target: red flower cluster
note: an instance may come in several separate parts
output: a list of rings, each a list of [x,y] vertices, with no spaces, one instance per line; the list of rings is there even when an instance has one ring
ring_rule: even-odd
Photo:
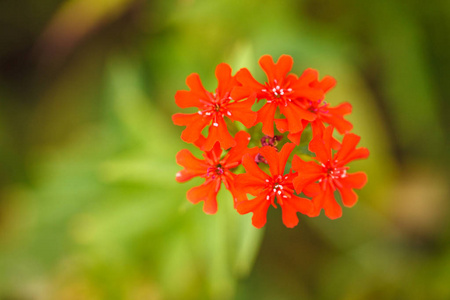
[[[283,54],[275,64],[271,56],[265,55],[258,61],[267,76],[267,82],[260,84],[245,67],[232,76],[231,67],[224,63],[217,65],[216,72],[218,86],[214,93],[206,91],[201,82],[198,74],[188,75],[186,82],[190,90],[178,91],[175,96],[176,104],[181,108],[196,108],[197,112],[188,114],[176,113],[172,118],[175,125],[186,126],[180,137],[186,142],[193,144],[202,151],[204,159],[196,158],[188,149],[181,150],[177,155],[177,163],[184,168],[176,176],[177,182],[184,182],[196,177],[203,177],[206,182],[187,191],[187,199],[194,204],[204,201],[204,213],[213,214],[217,211],[217,194],[223,184],[232,194],[235,208],[239,214],[253,213],[252,224],[259,229],[265,225],[267,211],[270,205],[277,209],[277,204],[281,207],[283,223],[289,228],[298,225],[297,212],[311,217],[318,216],[323,208],[329,218],[333,219],[342,216],[342,210],[335,198],[335,190],[339,192],[345,207],[356,204],[357,196],[353,189],[361,189],[368,179],[363,172],[347,173],[349,162],[369,157],[367,148],[356,148],[360,138],[349,131],[354,127],[343,116],[350,113],[352,108],[348,102],[331,108],[324,100],[325,95],[337,82],[328,75],[319,81],[318,72],[312,69],[305,70],[300,76],[290,73],[293,65],[293,58]],[[316,155],[306,162],[295,153],[303,132],[309,125],[312,130],[312,137],[308,149]],[[333,138],[334,127],[343,136],[342,143]],[[252,134],[237,129],[236,121],[242,123]],[[258,111],[253,111],[254,103],[266,100]],[[292,167],[288,161],[292,155]],[[255,197],[248,200],[248,194]],[[301,193],[310,198],[300,197]],[[242,173],[241,164],[246,172]],[[285,133],[289,142],[283,137]]]

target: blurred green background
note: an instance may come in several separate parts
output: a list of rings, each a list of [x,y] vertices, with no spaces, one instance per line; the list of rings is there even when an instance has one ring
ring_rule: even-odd
[[[447,90],[450,85],[450,2],[401,0],[360,1],[352,0],[253,1],[159,0],[67,0],[1,0],[0,5],[0,299],[387,299],[450,299],[449,137],[450,129],[450,107]],[[338,84],[326,97],[332,105],[347,101],[355,107],[349,118],[371,154],[368,160],[355,162],[350,170],[366,170],[370,180],[364,189],[358,192],[361,200],[338,220],[300,216],[300,224],[292,230],[282,225],[280,210],[269,209],[268,225],[260,231],[251,227],[251,215],[237,216],[226,193],[219,194],[219,213],[213,217],[203,214],[201,205],[193,206],[185,198],[185,191],[202,181],[177,184],[174,175],[181,168],[175,164],[175,153],[183,148],[193,148],[179,139],[182,128],[172,125],[171,115],[179,111],[174,102],[175,91],[186,88],[185,77],[192,72],[199,73],[208,90],[215,88],[214,68],[219,62],[229,62],[234,71],[247,66],[260,81],[266,79],[256,63],[262,54],[294,56],[296,74],[309,67],[336,77]]]

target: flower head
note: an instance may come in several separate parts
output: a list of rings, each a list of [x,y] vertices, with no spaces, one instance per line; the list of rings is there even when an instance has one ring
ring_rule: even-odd
[[[216,75],[218,82],[218,87],[214,93],[206,91],[201,82],[198,74],[194,73],[187,77],[186,82],[190,89],[189,91],[183,90],[176,93],[175,98],[177,105],[182,108],[194,107],[198,108],[197,113],[187,114],[180,113],[174,114],[172,118],[175,125],[186,126],[186,129],[182,133],[181,137],[185,142],[194,143],[201,137],[202,130],[209,125],[208,135],[202,146],[202,150],[209,151],[218,142],[222,148],[227,149],[235,145],[235,141],[229,132],[225,122],[225,118],[235,121],[239,121],[247,127],[251,127],[254,123],[256,118],[256,113],[251,110],[254,100],[252,97],[239,101],[233,100],[231,93],[233,89],[239,85],[234,76],[231,75],[231,69],[228,64],[222,63],[216,67]]]
[[[204,201],[203,209],[206,214],[215,214],[217,210],[217,194],[220,189],[222,183],[224,183],[225,187],[231,192],[235,203],[246,199],[246,195],[235,188],[235,179],[236,175],[231,171],[241,164],[242,156],[247,153],[251,154],[256,152],[256,148],[250,149],[246,148],[250,140],[250,136],[247,132],[239,131],[235,137],[236,145],[232,148],[222,158],[222,150],[217,142],[212,150],[204,152],[204,159],[197,159],[189,150],[184,149],[179,152],[176,157],[177,163],[185,168],[176,174],[176,180],[179,182],[185,182],[195,177],[200,177],[205,178],[205,182],[201,185],[190,189],[187,193],[187,199],[194,204]],[[202,139],[198,143],[200,144],[206,140]]]
[[[325,126],[324,124],[332,125],[340,134],[344,134],[350,131],[354,127],[349,121],[344,119],[344,115],[351,113],[352,107],[350,103],[343,103],[335,107],[331,107],[329,103],[325,102],[323,98],[315,100],[304,98],[303,97],[300,105],[302,108],[314,114],[315,118],[311,121],[307,120],[302,120],[303,129],[309,124],[311,124],[314,136],[322,137]],[[313,69],[308,69],[304,71],[303,75],[311,81],[309,86],[322,90],[324,95],[336,85],[336,80],[330,76],[324,76],[322,80],[318,81],[318,72]],[[289,127],[286,119],[279,119],[275,120],[277,128],[281,133],[288,131]],[[299,144],[302,132],[303,131],[297,132],[289,132],[288,137],[294,144]],[[336,141],[333,141],[333,148],[336,149],[337,145]]]
[[[212,215],[218,210],[217,195],[223,184],[231,192],[235,209],[241,214],[253,213],[252,224],[259,229],[267,222],[267,212],[270,206],[281,207],[283,224],[288,227],[294,227],[299,223],[297,212],[313,217],[319,215],[322,209],[329,218],[333,219],[342,216],[342,209],[334,197],[339,193],[345,206],[353,206],[358,199],[354,189],[362,188],[368,180],[363,172],[348,173],[348,163],[357,159],[367,158],[370,152],[365,148],[356,148],[360,138],[351,132],[353,125],[343,117],[352,112],[352,106],[347,102],[334,107],[325,102],[325,96],[337,83],[332,76],[324,76],[320,81],[318,71],[308,68],[300,76],[290,73],[293,66],[293,58],[284,54],[275,62],[270,55],[263,55],[258,62],[268,78],[264,83],[258,82],[246,68],[241,69],[233,76],[230,66],[224,63],[217,65],[215,72],[218,84],[214,92],[206,91],[197,73],[190,74],[185,81],[189,89],[178,91],[175,95],[176,104],[182,108],[191,108],[190,113],[177,113],[172,116],[173,124],[186,127],[181,134],[182,140],[193,144],[203,152],[203,159],[197,158],[188,150],[182,150],[176,155],[177,163],[184,168],[175,175],[178,182],[184,182],[196,177],[205,179],[201,185],[191,188],[187,193],[187,199],[195,204],[203,201],[203,211]],[[302,155],[311,157],[307,162],[294,154],[291,169],[286,166],[295,146],[300,144],[303,131],[309,124],[313,135],[304,136],[309,138],[309,153]],[[255,140],[260,139],[261,146],[249,149],[250,134]],[[237,132],[236,120],[251,130]],[[333,137],[334,128],[343,136],[342,143]],[[253,111],[254,101],[261,102],[258,111]],[[242,168],[236,168],[242,164],[245,170],[245,174],[238,174]],[[301,192],[312,200],[298,196]],[[262,122],[262,129],[255,125]],[[284,137],[289,139],[289,143],[283,141]],[[254,196],[248,201],[248,194]]]
[[[267,75],[268,80],[264,85],[255,80],[246,67],[242,69],[236,74],[237,79],[243,86],[237,87],[232,93],[233,97],[237,99],[244,98],[254,93],[258,101],[262,99],[266,99],[266,103],[258,112],[256,123],[263,122],[262,132],[270,136],[274,135],[274,121],[277,108],[284,117],[285,115],[288,126],[290,132],[299,132],[303,128],[301,120],[304,119],[310,121],[315,120],[315,115],[302,107],[299,99],[304,98],[314,101],[324,98],[322,90],[311,86],[312,78],[303,75],[299,77],[293,74],[288,74],[292,68],[293,64],[292,56],[282,55],[275,64],[270,55],[263,55],[259,61],[261,67]]]
[[[297,175],[291,172],[284,174],[286,163],[295,145],[287,142],[279,153],[274,147],[269,146],[265,146],[260,149],[260,152],[268,162],[270,170],[270,175],[260,169],[255,162],[253,158],[247,155],[243,159],[243,165],[247,173],[238,175],[237,180],[237,188],[256,197],[252,200],[242,201],[237,204],[237,211],[241,214],[245,214],[253,212],[252,223],[255,227],[260,228],[264,226],[267,219],[266,214],[270,205],[277,208],[276,202],[280,205],[284,224],[288,227],[295,227],[298,223],[297,211],[305,214],[309,214],[312,207],[311,202],[307,199],[294,195],[294,188],[292,180]]]
[[[342,214],[342,210],[334,196],[334,191],[338,190],[341,195],[343,204],[349,207],[354,205],[357,200],[357,196],[353,189],[359,189],[363,187],[367,181],[367,176],[364,172],[347,173],[348,168],[347,164],[353,160],[367,158],[370,152],[365,148],[355,148],[361,138],[353,133],[345,134],[341,145],[336,154],[332,154],[332,137],[333,127],[329,126],[324,130],[323,139],[316,138],[311,141],[310,146],[310,150],[316,154],[315,158],[317,162],[312,161],[306,162],[297,156],[294,156],[292,168],[298,172],[298,176],[293,181],[295,188],[298,193],[302,192],[308,196],[313,197],[313,202],[314,208],[312,214],[318,216],[322,208],[325,210],[325,214],[331,219],[339,218]]]

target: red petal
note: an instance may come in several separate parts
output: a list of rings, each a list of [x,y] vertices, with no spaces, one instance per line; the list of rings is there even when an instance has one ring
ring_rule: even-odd
[[[355,134],[351,133],[347,134],[345,134],[341,145],[341,149],[336,153],[335,159],[336,159],[340,161],[346,160],[346,157],[349,155],[355,150],[356,146],[360,140],[360,137]]]
[[[329,110],[331,114],[342,115],[346,115],[351,113],[352,111],[352,106],[350,103],[346,102],[343,103],[335,107],[329,107],[328,110]]]
[[[302,125],[303,129],[298,132],[294,133],[289,133],[288,135],[288,139],[292,142],[297,145],[299,146],[302,135],[304,129],[305,129],[309,122],[305,120],[302,120]],[[275,124],[279,132],[283,133],[289,130],[288,123],[286,119],[275,119]]]
[[[340,188],[339,191],[340,192],[343,204],[348,207],[351,207],[357,203],[358,197],[356,193],[352,189],[348,188]]]
[[[248,199],[246,195],[247,194],[246,191],[236,186],[236,181],[237,175],[233,174],[230,175],[232,176],[228,182],[228,184],[225,184],[226,188],[229,190],[232,195],[234,203],[234,207],[236,208],[237,203],[244,201],[247,201]]]
[[[346,157],[346,161],[349,162],[354,160],[363,159],[367,158],[369,155],[369,151],[367,148],[361,147],[354,150],[350,155]]]
[[[227,108],[231,114],[229,117],[232,121],[233,120],[241,122],[244,126],[248,128],[252,127],[255,123],[258,114],[251,109],[255,101],[255,97],[250,97],[244,101],[234,102],[228,105]]]
[[[221,148],[219,143],[215,143],[213,147],[210,151],[205,151],[203,154],[204,157],[208,164],[212,165],[216,165],[218,164],[221,157],[222,152],[222,148]]]
[[[193,143],[198,140],[204,127],[206,127],[210,120],[206,118],[204,118],[200,115],[195,113],[193,114],[187,114],[177,113],[172,116],[172,119],[175,125],[186,126],[186,129],[182,132],[181,136],[182,140],[188,143]]]
[[[255,98],[256,96],[256,92],[252,89],[247,86],[236,86],[232,91],[230,95],[232,99],[237,100],[239,100],[247,98],[253,95]]]
[[[357,172],[355,173],[349,174],[348,173],[346,177],[342,178],[339,180],[344,187],[360,189],[364,187],[364,186],[367,182],[367,176],[365,173],[361,172]]]
[[[290,132],[295,133],[301,131],[303,128],[302,120],[304,119],[310,121],[314,120],[316,118],[316,114],[310,112],[304,109],[299,106],[292,103],[291,103],[286,106],[280,106],[280,111],[286,118],[288,122],[289,130]]]
[[[186,83],[190,89],[192,93],[197,95],[200,98],[204,100],[209,101],[210,93],[205,90],[201,82],[199,75],[196,73],[191,73],[186,79]]]
[[[315,135],[314,135],[312,140],[309,145],[309,149],[316,154],[316,159],[323,163],[325,163],[332,158],[331,148],[333,127],[329,125],[323,132],[323,133],[322,137]]]
[[[292,142],[297,145],[299,145],[301,140],[301,136],[303,131],[309,122],[305,120],[302,120],[302,125],[303,129],[301,131],[294,133],[289,133],[287,137]],[[275,119],[275,123],[277,128],[280,133],[283,133],[289,130],[288,125],[287,119]]]
[[[342,216],[342,209],[335,199],[333,194],[330,190],[330,193],[326,193],[325,196],[326,197],[325,202],[324,208],[325,214],[328,218],[333,219],[334,219],[338,218]]]
[[[255,92],[259,91],[262,89],[264,89],[264,85],[260,84],[259,82],[255,80],[247,68],[241,68],[236,74],[236,80],[244,86]],[[232,93],[232,98],[235,99],[242,99],[235,96],[237,96],[237,95]],[[240,88],[236,88],[237,91]]]
[[[297,82],[298,80],[298,76],[294,74],[288,74],[285,78],[285,80],[284,80],[286,84],[287,87],[287,85],[291,86]]]
[[[324,125],[322,121],[323,120],[317,119],[315,121],[311,122],[311,124],[313,135],[313,139],[315,138],[319,138],[319,140],[323,137],[325,130],[326,127]],[[331,148],[335,150],[339,150],[341,145],[341,143],[333,137],[331,137]]]
[[[201,201],[204,201],[203,209],[205,213],[210,214],[215,214],[217,211],[217,203],[216,196],[217,198],[217,193],[220,188],[221,180],[212,180],[191,189],[187,193],[187,198],[191,203],[195,204]]]
[[[289,202],[285,201],[281,207],[282,209],[282,220],[286,227],[291,228],[295,227],[298,223],[299,221],[297,215],[297,211]]]
[[[218,141],[223,149],[228,149],[236,144],[236,142],[228,131],[225,121],[221,118],[217,118],[217,126],[211,125],[209,128],[209,132],[204,144],[202,150],[207,151],[211,150],[215,143]]]
[[[275,71],[276,73],[276,67],[274,62],[271,56],[269,55],[264,55],[260,58],[259,63],[261,67],[264,71],[268,79],[268,82],[272,82],[276,79],[275,75],[276,77]]]
[[[367,177],[365,173],[361,172],[356,172],[358,173],[349,174],[345,177],[340,179],[340,183],[343,185],[339,189],[342,199],[343,205],[350,207],[354,205],[357,202],[358,198],[357,194],[353,190],[353,188],[361,189],[365,185],[367,181]]]
[[[301,86],[307,86],[311,84],[312,82],[317,81],[318,77],[318,71],[314,69],[308,68],[301,74],[299,78],[298,83]]]
[[[192,123],[197,123],[195,122],[199,120],[198,119],[203,117],[198,114],[194,114],[177,113],[173,115],[172,116],[172,120],[175,125],[181,126],[185,126]]]
[[[283,133],[289,130],[287,119],[275,119],[275,124],[277,128],[280,133]]]
[[[234,165],[238,163],[240,164],[242,160],[243,155],[244,155],[250,151],[247,147],[247,146],[250,140],[250,134],[246,132],[242,131],[239,131],[235,136],[236,145],[232,148],[230,150],[227,154],[224,160],[225,160],[225,167],[227,167],[227,165]]]
[[[261,155],[267,160],[270,170],[272,177],[279,175],[280,175],[279,170],[280,168],[279,164],[280,164],[277,151],[274,147],[269,146],[265,146],[260,149],[260,151]],[[282,175],[284,173],[284,169],[283,171]]]
[[[307,186],[319,180],[324,177],[320,174],[300,174],[295,178],[294,178],[293,182],[296,192],[299,193],[304,192],[305,186]]]
[[[182,90],[177,92],[175,95],[175,101],[177,105],[181,108],[196,107],[202,107],[203,105],[200,101],[200,99],[197,94],[191,92],[191,91]]]
[[[268,201],[264,201],[266,202],[261,203],[259,207],[253,212],[252,221],[253,226],[257,228],[261,228],[266,224],[267,220],[267,211],[270,205],[270,202]]]
[[[311,140],[311,141],[309,145],[309,150],[315,153],[316,154],[315,158],[319,161],[323,163],[326,163],[331,157],[331,148],[328,152],[326,148],[323,140],[317,137],[316,137]]]
[[[317,119],[312,122],[311,121],[311,125],[313,136],[313,137],[317,137],[321,139],[322,138],[326,127],[325,127],[323,123],[320,119]]]
[[[294,206],[295,210],[303,214],[308,215],[310,214],[313,207],[312,203],[309,199],[303,198],[293,195],[292,196],[290,199],[285,200],[284,199],[285,203],[289,203],[293,208]]]
[[[289,140],[293,143],[297,145],[299,145],[301,140],[301,136],[303,131],[302,131],[295,133],[291,133],[287,136]]]
[[[204,143],[206,139],[203,135],[199,135],[201,136],[194,142],[194,145],[200,149],[202,148]]]
[[[314,86],[319,88],[325,92],[323,93],[326,93],[332,88],[336,85],[336,80],[332,77],[328,75],[326,76],[324,76],[322,80],[316,84],[314,84]]]
[[[360,137],[353,133],[349,133],[344,135],[343,141],[341,147],[341,149],[337,152],[335,156],[335,160],[338,160],[341,164],[345,164],[353,160],[367,158],[369,154],[368,148],[361,148],[355,149],[360,139]]]
[[[306,87],[297,87],[297,85],[292,85],[293,92],[294,90],[293,95],[298,98],[305,98],[312,101],[316,101],[320,100],[324,98],[324,93],[322,90],[314,88]]]
[[[236,178],[235,183],[235,187],[240,190],[251,195],[256,196],[262,193],[262,192],[266,187],[266,183],[265,181],[261,181],[260,179],[249,174],[239,174]]]
[[[310,217],[314,217],[319,216],[322,209],[324,205],[325,201],[325,195],[328,191],[321,188],[321,192],[314,197],[313,197],[312,201],[313,203],[313,207],[309,215]]]
[[[264,202],[264,200],[263,196],[261,196],[250,200],[237,203],[236,208],[237,212],[240,214],[246,214],[252,212],[257,209],[258,206]]]
[[[184,182],[189,180],[196,176],[200,176],[206,174],[208,166],[204,161],[197,158],[187,149],[183,149],[177,153],[176,158],[176,162],[184,168],[186,168],[177,173],[176,178],[177,182]]]
[[[311,183],[313,184],[306,185],[303,189],[302,191],[306,196],[311,197],[315,197],[321,193],[322,191],[322,190],[319,184],[315,183]]]
[[[329,126],[327,127],[326,127],[323,133],[323,140],[325,145],[327,149],[331,149],[331,143],[332,143],[334,127],[333,126]]]
[[[299,156],[295,155],[294,156],[292,163],[292,168],[300,174],[323,174],[323,169],[321,166],[316,163],[312,161],[306,162],[302,160]]]
[[[341,143],[334,138],[332,138],[331,144],[331,148],[334,150],[338,151],[340,149],[341,145]]]
[[[298,172],[296,177],[292,180],[297,193],[301,193],[305,186],[316,181],[320,179],[324,176],[323,172],[323,168],[315,162],[305,162],[297,156],[295,154],[292,163],[292,169]]]
[[[253,212],[252,223],[254,227],[261,228],[266,224],[267,218],[267,211],[270,205],[270,201],[265,200],[265,195],[261,195],[261,196],[249,201],[244,201],[237,204],[236,208],[239,214],[245,214]]]
[[[353,126],[350,121],[345,120],[343,116],[352,112],[352,106],[348,103],[344,103],[336,107],[327,107],[327,113],[319,114],[323,121],[329,124],[334,126],[339,132],[339,133],[343,134],[351,130]]]
[[[291,143],[286,143],[278,154],[279,158],[278,173],[279,175],[283,175],[287,161],[290,155],[295,147],[295,145]]]
[[[217,93],[222,96],[226,93],[231,91],[234,86],[237,83],[231,75],[232,71],[231,67],[228,64],[224,63],[220,63],[216,68],[215,74],[218,81],[218,84]]]
[[[317,215],[319,214],[322,207],[325,211],[326,216],[330,218],[330,219],[334,219],[338,218],[342,216],[342,209],[338,204],[334,198],[333,192],[329,186],[326,186],[326,189],[323,191],[324,192],[313,198],[313,203],[314,207],[312,215]]]
[[[253,157],[248,154],[243,157],[243,160],[242,164],[249,175],[253,176],[260,180],[261,182],[265,182],[265,180],[270,178],[268,174],[267,174],[259,168],[255,162]]]
[[[280,152],[276,152],[276,148],[269,146],[262,147],[260,151],[261,155],[267,160],[270,170],[272,177],[284,174],[285,165],[291,153],[295,146],[294,144],[290,143],[286,143],[283,147]]]
[[[294,186],[297,193],[301,193],[305,187],[306,186],[310,184],[315,182],[323,177],[323,175],[321,174],[299,174],[293,181]]]
[[[293,59],[291,56],[287,55],[281,55],[277,62],[275,72],[275,78],[280,81],[284,79],[291,70],[293,66]]]
[[[321,116],[322,120],[336,128],[340,134],[344,134],[352,130],[353,126],[352,123],[347,120],[346,120],[341,116],[332,115],[328,116],[327,115],[323,115]]]
[[[286,106],[279,106],[281,114],[282,114],[286,117],[288,124],[288,130],[291,132],[295,133],[300,131],[303,129],[302,124],[302,117],[296,112],[294,110],[295,105],[294,104],[290,104]]]
[[[262,127],[262,132],[267,135],[272,136],[274,136],[274,130],[273,126],[274,122],[274,116],[276,111],[277,105],[273,103],[267,103],[257,112],[257,116],[256,123],[262,122],[263,126]]]

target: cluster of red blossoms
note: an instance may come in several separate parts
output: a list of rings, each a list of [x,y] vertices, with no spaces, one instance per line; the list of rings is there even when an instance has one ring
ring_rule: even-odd
[[[333,107],[324,101],[325,94],[337,83],[330,75],[319,81],[317,70],[306,69],[300,76],[290,73],[294,62],[291,56],[282,55],[276,63],[268,54],[259,59],[259,64],[268,77],[264,84],[256,81],[247,68],[240,69],[233,77],[230,65],[223,63],[218,65],[215,73],[219,84],[214,93],[205,90],[197,73],[188,76],[186,82],[190,90],[179,90],[174,97],[179,108],[196,108],[194,113],[176,113],[172,118],[175,125],[186,126],[181,135],[183,141],[193,144],[203,152],[203,159],[196,158],[189,150],[183,149],[176,156],[177,163],[184,168],[176,175],[177,182],[184,182],[196,177],[205,178],[204,183],[187,191],[187,199],[194,204],[204,201],[203,209],[206,214],[214,214],[217,210],[217,194],[223,184],[232,194],[235,209],[241,214],[253,213],[252,224],[259,229],[265,225],[268,206],[281,207],[283,223],[289,228],[298,225],[298,212],[311,217],[318,216],[322,209],[331,220],[342,216],[342,210],[335,197],[339,191],[343,205],[350,207],[356,203],[357,195],[353,190],[362,188],[368,182],[364,172],[349,173],[347,164],[353,160],[367,158],[370,152],[365,148],[356,148],[361,137],[349,132],[354,126],[343,117],[351,112],[352,108],[349,102]],[[306,129],[311,131],[308,149],[315,157],[298,156],[302,135]],[[343,136],[341,143],[333,137],[334,128]],[[239,131],[237,121],[249,129]]]

